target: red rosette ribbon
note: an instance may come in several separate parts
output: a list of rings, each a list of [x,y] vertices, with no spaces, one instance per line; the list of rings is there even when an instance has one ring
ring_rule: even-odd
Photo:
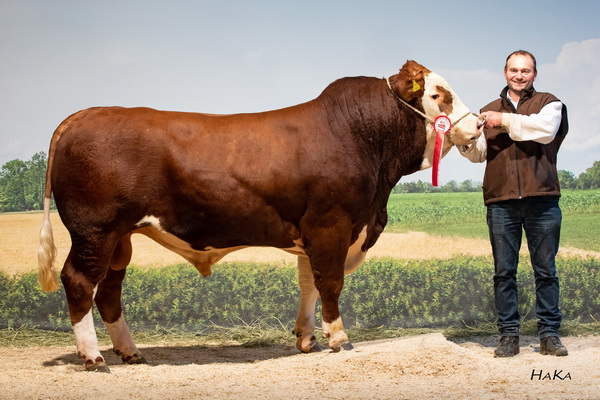
[[[438,184],[439,165],[442,157],[443,145],[445,135],[451,130],[452,125],[450,120],[447,116],[443,115],[439,115],[433,122],[433,126],[436,133],[436,140],[434,149],[432,171],[432,185],[437,188]]]

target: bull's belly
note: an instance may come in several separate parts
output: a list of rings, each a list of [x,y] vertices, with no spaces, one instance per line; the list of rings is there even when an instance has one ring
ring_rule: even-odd
[[[133,232],[143,234],[152,239],[164,247],[178,254],[192,264],[204,276],[209,276],[212,272],[211,266],[219,261],[228,254],[248,247],[250,246],[239,246],[224,248],[216,248],[208,246],[203,250],[195,250],[189,243],[166,231],[161,227],[158,218],[149,216],[142,219],[137,226],[144,225]],[[363,262],[366,256],[366,251],[362,251],[362,247],[367,237],[367,230],[365,226],[360,233],[356,241],[349,247],[345,263],[345,274],[350,273],[357,269],[359,265]],[[298,239],[294,241],[294,247],[280,248],[282,250],[300,257],[307,257],[302,240]]]

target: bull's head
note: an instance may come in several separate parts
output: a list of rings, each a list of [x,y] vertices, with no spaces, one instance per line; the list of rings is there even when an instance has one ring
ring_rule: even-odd
[[[407,103],[416,105],[416,99],[420,98],[427,125],[427,146],[421,170],[431,166],[436,137],[436,133],[431,122],[441,115],[447,116],[452,123],[452,127],[445,140],[442,155],[446,154],[454,144],[468,145],[475,142],[481,134],[482,123],[477,116],[471,113],[452,89],[444,78],[416,62],[409,60],[404,65],[398,74],[390,78],[392,91]]]

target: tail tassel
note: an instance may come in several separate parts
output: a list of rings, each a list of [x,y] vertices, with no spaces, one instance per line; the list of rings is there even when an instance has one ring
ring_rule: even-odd
[[[40,246],[38,252],[39,281],[44,291],[49,292],[55,291],[59,289],[59,285],[56,271],[54,267],[54,261],[56,257],[57,250],[55,246],[49,212],[49,199],[46,199],[44,209],[44,220],[40,232]]]

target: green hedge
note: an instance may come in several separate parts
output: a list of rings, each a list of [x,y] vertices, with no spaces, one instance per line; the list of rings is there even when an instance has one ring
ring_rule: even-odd
[[[291,265],[278,265],[239,263],[218,265],[210,277],[202,278],[192,266],[185,265],[149,270],[130,267],[124,286],[123,299],[126,317],[130,326],[136,329],[153,328],[165,328],[197,331],[212,325],[230,326],[259,321],[278,321],[285,325],[292,325],[296,316],[299,299],[296,267]],[[465,323],[494,321],[492,290],[493,265],[487,257],[441,260],[413,261],[390,259],[370,259],[354,273],[346,277],[345,286],[340,299],[341,311],[346,327],[445,327]],[[0,273],[0,327],[33,326],[56,329],[66,329],[70,327],[64,291],[45,293],[39,288],[36,275],[32,273],[12,278]],[[600,320],[600,260],[570,258],[558,260],[561,289],[561,308],[565,319],[582,322]],[[518,274],[521,316],[533,319],[534,287],[533,274],[529,262],[523,259]],[[100,319],[96,315],[96,322],[101,325]]]

